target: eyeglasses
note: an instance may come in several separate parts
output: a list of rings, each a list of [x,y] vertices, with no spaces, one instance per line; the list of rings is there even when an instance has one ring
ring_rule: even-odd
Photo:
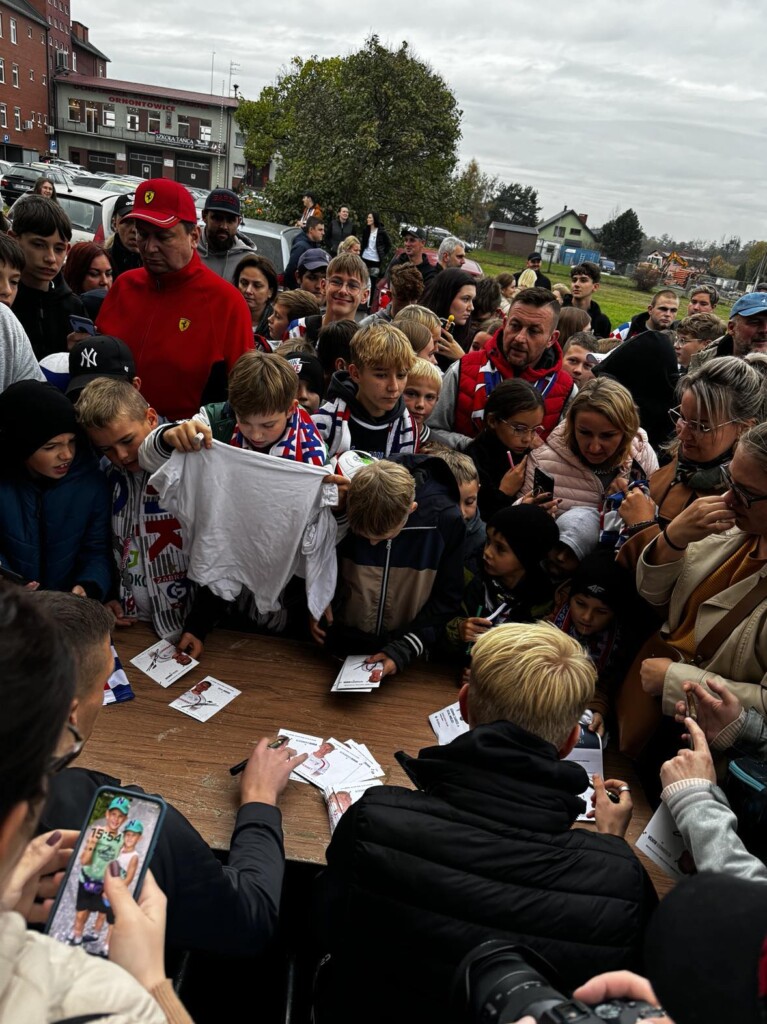
[[[703,435],[707,435],[715,432],[725,426],[740,421],[733,419],[717,424],[704,424],[699,421],[685,419],[681,413],[681,407],[677,407],[668,411],[672,421],[677,429],[687,429],[693,433]]]
[[[767,500],[767,495],[754,495],[737,484],[733,480],[730,472],[727,467],[722,467],[722,475],[729,489],[738,503],[748,509],[753,505],[759,502]]]
[[[536,434],[541,434],[542,428],[540,427],[529,427],[524,425],[512,423],[507,420],[502,418],[498,418],[498,421],[511,429],[515,436],[521,437],[528,436],[532,436]]]
[[[345,287],[351,294],[355,294],[361,291],[363,287],[361,284],[355,281],[346,281],[343,279],[336,277],[332,277],[327,280],[327,285],[337,288]]]
[[[82,750],[84,743],[83,738],[75,726],[71,723],[67,723],[67,728],[74,738],[75,742],[73,748],[66,754],[59,756],[55,756],[50,759],[47,769],[47,774],[52,775],[60,772],[75,760]]]

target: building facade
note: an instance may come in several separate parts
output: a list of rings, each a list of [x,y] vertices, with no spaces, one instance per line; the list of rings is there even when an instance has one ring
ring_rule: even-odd
[[[236,99],[182,90],[176,90],[70,72],[56,75],[55,141],[60,156],[94,171],[150,177],[167,177],[193,187],[208,189],[218,186],[235,187],[245,175],[244,139],[239,131],[233,116],[238,104]],[[75,47],[83,40],[75,39]]]
[[[47,21],[28,0],[1,0],[0,5],[0,159],[11,161],[34,161],[47,150],[50,112],[49,105],[49,37]]]
[[[539,238],[543,241],[585,249],[597,249],[598,245],[595,236],[587,224],[587,214],[578,214],[575,210],[566,208],[552,217],[538,224]]]
[[[535,227],[509,223],[493,221],[489,227],[486,242],[486,248],[491,251],[517,255],[527,255],[530,251],[535,250],[538,237],[538,229]]]

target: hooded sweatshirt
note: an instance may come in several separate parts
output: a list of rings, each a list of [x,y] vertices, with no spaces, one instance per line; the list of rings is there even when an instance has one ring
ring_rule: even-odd
[[[338,371],[331,377],[327,399],[313,416],[313,420],[328,448],[328,457],[359,448],[377,458],[386,458],[393,454],[417,452],[419,447],[419,434],[417,425],[400,396],[394,408],[380,417],[373,417],[357,399],[358,387],[351,379],[348,371]]]
[[[224,251],[216,251],[210,249],[206,235],[206,231],[202,229],[197,246],[197,251],[203,263],[212,271],[229,282],[234,283],[234,272],[241,259],[246,255],[253,254],[255,250],[242,239],[239,235],[235,235],[232,246]]]
[[[82,301],[73,293],[60,274],[50,283],[49,289],[45,290],[30,287],[21,282],[12,310],[22,325],[32,345],[35,357],[39,360],[50,354],[67,350],[67,336],[73,331],[69,319],[71,315],[86,316]]]

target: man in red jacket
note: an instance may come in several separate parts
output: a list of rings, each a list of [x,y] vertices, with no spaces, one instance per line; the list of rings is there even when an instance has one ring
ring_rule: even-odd
[[[481,350],[470,352],[450,366],[444,377],[440,397],[429,420],[433,438],[452,447],[462,449],[482,431],[485,403],[492,390],[504,379],[520,378],[529,382],[543,395],[545,410],[542,433],[544,437],[557,425],[574,390],[573,380],[563,368],[562,354],[558,341],[557,321],[560,307],[552,292],[542,288],[530,288],[519,292],[512,301],[505,327],[497,331]]]
[[[99,332],[124,339],[133,353],[144,396],[151,405],[170,419],[186,418],[196,413],[202,404],[226,399],[226,376],[241,354],[254,347],[250,311],[239,290],[203,265],[195,250],[199,237],[195,204],[189,191],[179,183],[164,179],[151,179],[138,186],[130,218],[136,222],[142,268],[122,273],[107,295],[97,320]]]

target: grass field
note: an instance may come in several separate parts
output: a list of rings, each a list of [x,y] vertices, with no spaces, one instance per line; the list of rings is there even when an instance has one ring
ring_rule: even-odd
[[[638,290],[630,279],[618,276],[603,276],[600,285],[594,297],[601,309],[609,318],[614,329],[619,324],[629,320],[638,313],[646,309],[650,302],[651,293]],[[518,272],[527,265],[524,257],[506,255],[479,249],[471,252],[470,257],[478,262],[486,275],[495,275],[504,271]],[[542,271],[551,280],[552,284],[563,283],[569,286],[570,266],[553,263],[549,269],[547,261],[543,260]],[[726,323],[729,316],[730,304],[720,302],[716,309],[717,315]],[[680,316],[684,316],[686,309],[686,301],[682,296],[680,307]]]

